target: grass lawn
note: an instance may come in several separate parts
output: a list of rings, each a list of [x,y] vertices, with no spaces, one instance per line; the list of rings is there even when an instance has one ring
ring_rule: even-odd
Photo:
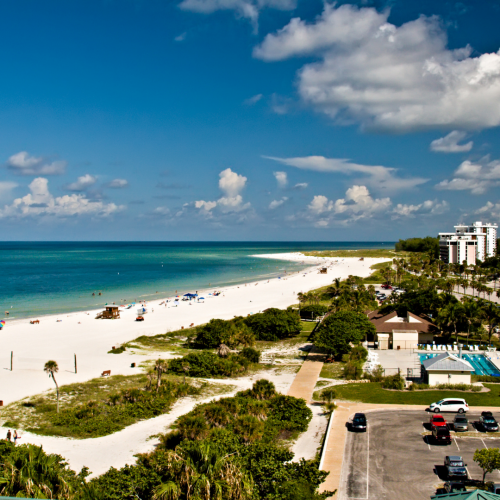
[[[196,328],[180,330],[152,336],[142,336],[122,345],[128,350],[132,351],[136,350],[159,351],[167,351],[182,355],[184,355],[190,352],[186,340],[188,336],[190,337],[196,334]]]
[[[408,256],[409,252],[397,252],[392,248],[388,248],[386,249],[369,249],[347,250],[323,251],[317,251],[303,252],[304,255],[318,257],[345,258],[351,257],[358,258],[387,258],[392,260],[394,258],[403,258]]]
[[[344,400],[378,404],[405,404],[428,405],[443,398],[464,398],[470,406],[500,406],[500,384],[483,384],[491,391],[483,393],[473,393],[469,392],[444,390],[440,391],[392,391],[383,389],[379,383],[363,383],[359,384],[348,384],[336,386],[338,399]],[[318,399],[319,392],[313,393],[313,399]]]
[[[317,323],[315,322],[309,322],[301,321],[301,334],[305,333],[303,332],[311,333],[314,329]]]
[[[77,425],[67,425],[53,422],[56,417],[56,393],[54,389],[10,404],[0,410],[0,422],[5,427],[28,430],[37,434],[81,438],[86,438],[102,436],[115,432],[142,419],[141,413],[133,411],[117,415],[113,413],[109,416],[100,416],[109,419],[106,426],[83,427],[92,420],[82,414],[81,428]],[[110,396],[124,391],[143,388],[148,380],[146,374],[138,374],[131,376],[118,375],[106,378],[98,378],[85,382],[66,385],[60,387],[60,412],[88,407],[89,403],[95,407],[105,407],[110,408],[109,403]],[[234,386],[223,384],[205,384],[195,379],[187,378],[186,382],[194,387],[203,388],[202,393],[198,397],[204,397],[226,393],[232,391]],[[183,376],[163,375],[162,380],[164,384],[168,381],[179,383],[183,381]],[[167,413],[175,398],[170,403],[164,406],[160,413]]]
[[[343,369],[346,363],[340,362],[334,362],[332,363],[325,363],[320,373],[320,377],[324,378],[337,379],[341,379],[343,375]]]

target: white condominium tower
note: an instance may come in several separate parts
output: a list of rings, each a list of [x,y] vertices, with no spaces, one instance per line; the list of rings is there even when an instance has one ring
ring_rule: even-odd
[[[439,244],[440,254],[440,259],[447,263],[463,263],[464,260],[469,264],[475,265],[477,259],[483,261],[488,257],[495,256],[497,232],[498,226],[495,224],[483,223],[479,221],[469,225],[462,224],[455,226],[455,233],[439,233],[440,240]]]

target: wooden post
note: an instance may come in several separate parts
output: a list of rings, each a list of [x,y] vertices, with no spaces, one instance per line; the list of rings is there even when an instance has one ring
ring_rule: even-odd
[[[77,357],[75,353],[74,356],[74,360],[75,370],[75,374],[77,374]]]
[[[13,371],[13,351],[11,351],[11,371]]]

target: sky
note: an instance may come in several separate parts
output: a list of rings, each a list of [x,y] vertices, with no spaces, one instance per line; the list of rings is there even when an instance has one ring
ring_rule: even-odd
[[[460,222],[500,222],[500,30],[500,0],[449,1],[409,0],[343,2],[304,0],[6,0],[0,3],[0,39],[3,73],[0,83],[0,229],[3,240],[330,241],[388,241],[449,231]]]

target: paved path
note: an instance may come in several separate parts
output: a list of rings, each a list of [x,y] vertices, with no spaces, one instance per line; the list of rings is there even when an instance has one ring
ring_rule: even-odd
[[[326,358],[324,354],[320,353],[313,347],[296,376],[288,392],[288,395],[293,397],[305,399],[307,403],[311,403],[313,393],[319,376]]]

